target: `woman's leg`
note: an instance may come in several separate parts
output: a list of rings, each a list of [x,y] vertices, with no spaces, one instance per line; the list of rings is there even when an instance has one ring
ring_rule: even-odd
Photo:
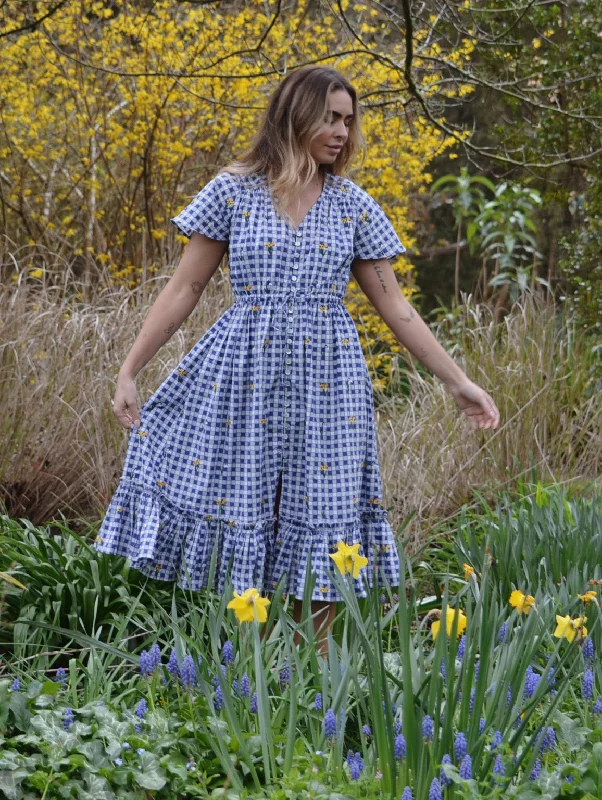
[[[327,655],[328,651],[328,633],[332,626],[336,615],[336,602],[315,601],[311,601],[311,614],[314,620],[314,629],[318,638],[318,652],[322,655]],[[301,621],[302,605],[302,601],[295,598],[293,613],[293,618],[298,625]],[[295,644],[299,644],[300,634],[296,633],[294,638]]]

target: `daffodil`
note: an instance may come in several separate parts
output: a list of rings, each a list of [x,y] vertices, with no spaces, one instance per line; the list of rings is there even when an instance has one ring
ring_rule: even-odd
[[[451,635],[453,625],[456,613],[456,609],[448,607],[446,611],[446,631],[448,636]],[[460,636],[466,629],[467,623],[467,619],[461,608],[458,612],[457,635]],[[432,624],[431,629],[434,639],[436,639],[440,629],[441,621],[436,619]]]
[[[234,598],[228,603],[227,608],[233,609],[239,622],[252,622],[255,618],[259,622],[266,622],[267,618],[267,607],[270,603],[269,599],[260,596],[257,588],[248,588],[243,594],[239,594],[234,590]]]
[[[337,543],[338,551],[330,555],[341,573],[344,574],[351,573],[356,580],[359,576],[360,570],[368,564],[368,560],[366,557],[359,555],[360,542],[350,546],[341,540]]]
[[[530,595],[525,595],[519,590],[514,590],[511,594],[509,600],[510,605],[516,608],[518,612],[528,615],[532,607],[535,607],[535,598]]]
[[[475,574],[475,569],[469,564],[464,562],[463,567],[465,576],[465,580],[468,581],[471,575]]]
[[[573,619],[568,615],[564,617],[556,615],[557,626],[554,635],[557,638],[566,638],[570,643],[576,638],[581,639],[587,635],[587,629],[584,624],[587,620],[587,617],[581,617]]]
[[[596,591],[592,590],[588,590],[582,595],[583,594],[578,594],[578,596],[581,600],[587,604],[588,603],[592,601],[597,595]]]

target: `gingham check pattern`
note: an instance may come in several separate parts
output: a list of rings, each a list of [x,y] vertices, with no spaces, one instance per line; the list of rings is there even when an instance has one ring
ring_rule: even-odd
[[[189,238],[194,230],[218,240],[229,240],[229,271],[236,302],[217,320],[141,408],[141,429],[132,429],[120,484],[108,507],[95,547],[98,551],[129,556],[133,566],[148,575],[197,590],[208,586],[211,553],[217,549],[214,588],[221,593],[227,574],[238,593],[252,586],[271,593],[284,574],[284,592],[302,598],[308,562],[316,578],[313,600],[341,600],[331,578],[338,541],[361,544],[360,553],[370,559],[364,573],[370,585],[398,584],[399,559],[393,533],[383,505],[371,382],[354,322],[343,303],[353,258],[391,258],[405,251],[385,213],[374,199],[351,180],[328,174],[320,197],[296,231],[277,215],[263,176],[235,176],[221,172],[171,221]],[[277,536],[273,510],[280,471],[283,475]],[[359,597],[366,594],[360,579],[352,582]]]

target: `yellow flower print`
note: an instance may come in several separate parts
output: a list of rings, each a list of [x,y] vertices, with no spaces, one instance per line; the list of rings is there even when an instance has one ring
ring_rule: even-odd
[[[219,505],[225,505],[228,503],[228,499],[226,498],[218,498],[215,502]]]
[[[304,341],[306,343],[304,344],[309,344],[311,340],[310,337],[305,337]]]
[[[252,290],[253,286],[252,284],[247,284],[246,286],[245,284],[244,290],[248,292]]]
[[[253,391],[255,387],[255,385],[254,383],[250,383],[249,388],[250,391]]]
[[[327,586],[321,586],[323,587],[319,587],[319,591],[324,594],[329,592],[329,587]]]
[[[244,218],[247,219],[250,217],[251,213],[251,212],[247,210],[243,210],[241,213]]]
[[[234,610],[236,616],[239,622],[251,622],[255,620],[259,622],[266,622],[267,618],[267,606],[270,605],[270,600],[260,596],[257,588],[248,588],[243,594],[239,594],[234,590],[234,598],[228,603],[227,608]]]
[[[166,486],[166,482],[161,480],[157,480],[159,481],[156,481],[156,485],[161,488],[163,488]]]
[[[236,521],[234,520],[228,520],[224,523],[231,527],[236,527]]]
[[[364,468],[365,466],[365,461],[361,461],[363,462],[360,462],[360,468]]]
[[[346,348],[349,344],[349,338],[346,337],[341,340],[341,344],[345,346]]]
[[[188,375],[188,371],[182,368],[178,368],[177,372],[180,377],[185,377]]]
[[[104,541],[104,537],[103,537],[99,535],[95,538],[95,542],[97,543],[101,543]]]
[[[226,202],[229,207],[232,207],[234,204],[234,200],[230,197],[229,196],[226,200]]]
[[[525,595],[519,590],[513,590],[509,599],[509,604],[516,608],[518,612],[527,615],[529,614],[532,607],[535,607],[535,600],[533,596],[529,595]]]
[[[329,389],[329,383],[320,383],[320,389],[325,391]]]
[[[260,305],[253,305],[255,306],[251,306],[251,310],[255,312],[255,311],[259,311],[261,307]]]
[[[343,193],[348,193],[349,191],[349,187],[345,185],[343,185],[340,187],[340,191]]]
[[[155,566],[154,564],[154,570],[158,572],[159,571],[160,571],[162,567],[161,566],[160,564],[156,564]]]
[[[323,472],[328,470],[329,469],[329,465],[325,463],[320,465],[320,470],[323,471]]]
[[[318,244],[318,248],[322,254],[323,253],[328,249],[328,244],[326,243],[320,243]]]
[[[204,517],[203,517],[205,521],[210,521],[214,519],[213,515],[209,514],[208,515],[204,515]]]
[[[350,416],[348,419],[349,422],[351,423],[355,423],[357,420],[356,416]]]
[[[276,245],[276,241],[269,241],[264,244],[264,246],[268,251],[271,255],[273,249]]]
[[[350,216],[345,216],[341,218],[342,223],[345,225],[347,225],[351,224],[352,220],[352,217]]]
[[[337,544],[338,551],[334,554],[329,554],[342,574],[352,573],[353,578],[357,579],[361,570],[369,563],[367,558],[359,554],[360,543],[358,542],[351,546],[347,545],[344,541],[340,540]]]
[[[124,509],[124,507],[122,506],[118,506],[117,509],[118,513],[122,513]]]
[[[370,498],[368,502],[371,504],[376,505],[381,505],[381,499],[377,497],[373,498]]]
[[[267,346],[269,344],[270,340],[269,338],[265,338],[264,341],[264,346]]]
[[[333,283],[331,286],[331,287],[333,291],[336,290],[337,286],[336,283]]]
[[[219,383],[214,381],[212,385],[214,389],[217,389],[219,387]]]
[[[264,417],[260,419],[260,423],[263,425],[265,425],[267,423],[267,419],[268,418]]]
[[[358,498],[356,495],[354,498],[353,496],[353,501],[351,501],[355,504],[357,504],[358,500]]]
[[[198,458],[195,458],[192,462],[194,467],[196,467],[200,466],[201,462],[202,461]]]
[[[227,419],[225,423],[225,424],[229,426],[230,425],[232,424],[232,420],[231,419]]]
[[[322,313],[326,313],[328,309],[328,305],[321,305],[320,304],[319,309]]]
[[[359,217],[360,221],[364,222],[368,220],[369,216],[368,212],[367,211],[363,211]]]
[[[138,431],[138,435],[140,438],[144,438],[148,437],[148,432],[141,430]]]

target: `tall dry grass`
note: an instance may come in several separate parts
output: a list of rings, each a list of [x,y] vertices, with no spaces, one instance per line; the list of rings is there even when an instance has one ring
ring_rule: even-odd
[[[510,486],[534,464],[543,479],[586,482],[599,476],[602,457],[602,392],[596,390],[592,345],[555,310],[531,296],[516,306],[502,324],[495,325],[490,310],[469,303],[455,321],[453,335],[442,326],[437,335],[457,350],[456,356],[469,376],[493,395],[503,416],[498,430],[473,432],[441,384],[410,366],[408,398],[401,395],[402,373],[393,373],[393,397],[376,393],[380,453],[385,500],[393,527],[398,527],[409,512],[416,511],[411,530],[416,542],[437,522],[474,497],[474,491]],[[37,524],[63,513],[71,517],[100,518],[117,483],[127,443],[127,432],[115,422],[110,408],[117,372],[138,331],[146,311],[169,276],[163,275],[132,291],[106,287],[98,289],[87,304],[78,298],[78,287],[68,275],[59,286],[27,279],[22,272],[20,282],[0,288],[0,494],[12,515],[27,517]],[[219,269],[193,314],[141,373],[137,382],[142,403],[233,301],[227,273]]]

